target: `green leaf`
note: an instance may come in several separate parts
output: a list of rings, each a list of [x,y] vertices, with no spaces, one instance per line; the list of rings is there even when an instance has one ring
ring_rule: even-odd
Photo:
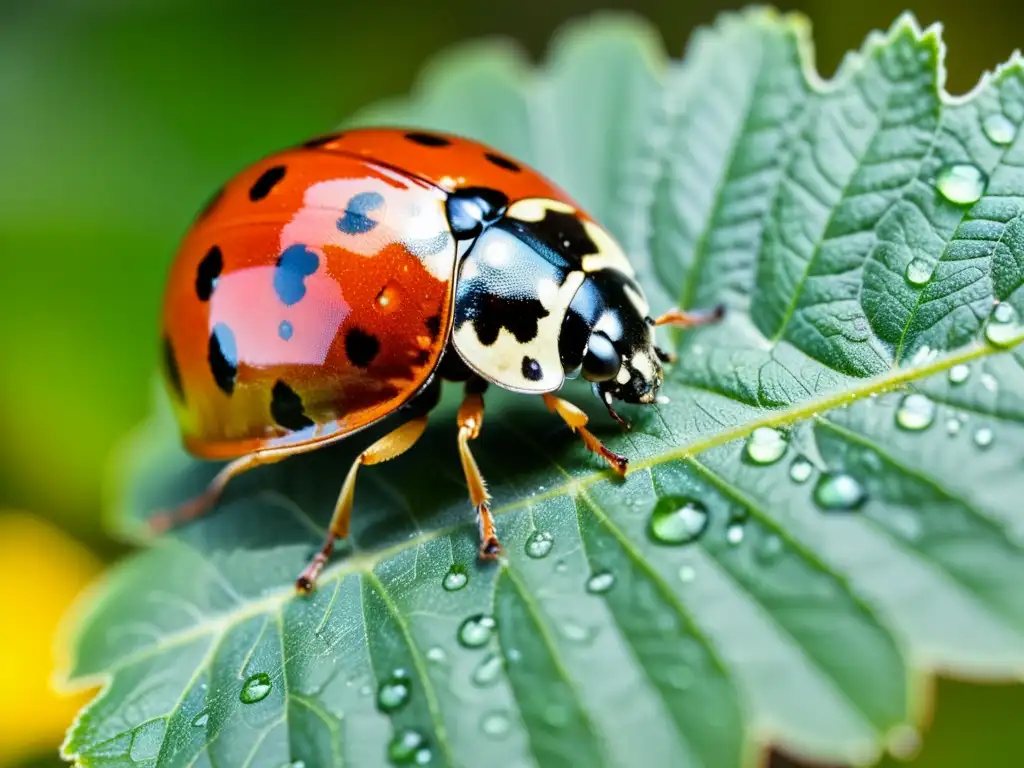
[[[669,403],[630,411],[635,430],[624,435],[595,411],[596,432],[633,459],[627,480],[615,480],[535,399],[495,393],[475,452],[491,487],[508,563],[482,566],[455,447],[452,391],[416,451],[360,475],[353,533],[310,598],[295,596],[292,581],[319,541],[345,470],[368,436],[253,472],[232,484],[219,510],[123,563],[85,606],[69,678],[107,685],[69,731],[63,753],[85,765],[382,765],[391,755],[441,765],[732,766],[751,763],[767,742],[822,760],[870,763],[885,749],[910,751],[928,706],[928,676],[939,670],[985,679],[1015,678],[1024,662],[1024,474],[1024,358],[1021,354],[1024,268],[1024,68],[1016,58],[960,100],[944,94],[939,30],[921,31],[909,15],[865,43],[827,84],[813,74],[805,22],[758,9],[725,17],[696,36],[683,62],[665,60],[647,26],[609,17],[569,27],[539,70],[507,46],[470,46],[433,64],[413,97],[377,106],[354,121],[414,124],[471,134],[546,171],[610,228],[636,260],[655,308],[728,306],[724,322],[675,336],[679,359],[663,389]],[[130,532],[149,511],[197,492],[217,469],[186,458],[161,398],[155,416],[125,448],[115,512]],[[469,576],[460,590],[442,586],[451,568]],[[593,406],[585,388],[569,395]]]

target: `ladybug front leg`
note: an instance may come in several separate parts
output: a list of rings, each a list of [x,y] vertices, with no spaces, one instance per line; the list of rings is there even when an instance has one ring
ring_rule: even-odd
[[[359,466],[376,464],[395,458],[410,449],[421,437],[427,425],[427,416],[423,415],[406,422],[374,443],[360,454],[353,463],[346,477],[333,514],[327,535],[322,546],[297,579],[296,585],[299,590],[307,593],[311,591],[334,549],[335,542],[348,536],[354,497],[355,480]]]
[[[713,323],[718,321],[724,316],[725,310],[724,305],[719,305],[710,310],[696,310],[685,312],[679,309],[671,309],[652,321],[652,325],[657,326],[666,325],[683,328],[689,328]]]
[[[475,439],[480,434],[484,412],[483,393],[488,385],[482,379],[471,379],[466,386],[466,394],[457,416],[458,431],[458,444],[462,466],[469,491],[470,499],[476,510],[481,544],[480,557],[484,559],[495,559],[501,555],[501,547],[496,535],[494,520],[489,508],[490,497],[483,477],[469,448],[469,440]]]
[[[548,393],[543,393],[544,401],[549,410],[558,414],[571,429],[578,433],[585,446],[592,452],[600,456],[620,475],[624,476],[627,468],[628,461],[626,457],[611,451],[594,435],[585,426],[589,420],[586,414],[576,406],[565,400]]]

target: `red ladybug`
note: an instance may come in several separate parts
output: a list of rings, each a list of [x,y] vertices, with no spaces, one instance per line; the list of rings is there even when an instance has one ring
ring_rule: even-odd
[[[424,431],[429,411],[438,401],[441,380],[465,382],[465,399],[458,413],[458,443],[470,499],[477,512],[483,559],[500,554],[486,486],[468,446],[481,430],[487,385],[537,395],[619,473],[625,473],[627,459],[608,450],[587,428],[583,411],[553,394],[569,379],[582,375],[615,418],[612,402],[653,403],[667,356],[654,344],[652,326],[669,323],[686,327],[719,317],[721,309],[693,315],[673,310],[655,321],[629,262],[617,242],[561,190],[538,173],[478,142],[440,133],[382,128],[354,130],[323,137],[266,158],[238,174],[209,203],[187,234],[169,273],[163,315],[163,369],[187,450],[202,459],[231,460],[198,498],[152,519],[156,530],[196,517],[214,505],[229,479],[251,469],[343,439],[399,411],[402,423],[359,455],[344,480],[325,543],[296,581],[300,590],[310,591],[337,541],[348,534],[358,466],[386,461],[410,449]]]

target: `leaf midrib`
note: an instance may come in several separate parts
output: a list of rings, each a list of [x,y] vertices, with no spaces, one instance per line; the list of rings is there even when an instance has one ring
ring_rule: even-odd
[[[823,397],[809,400],[788,408],[767,412],[758,418],[725,429],[630,464],[628,474],[672,461],[684,459],[746,436],[759,427],[780,427],[942,372],[954,366],[995,354],[1008,352],[1024,341],[1024,332],[1006,347],[994,347],[983,342],[975,342],[952,354],[936,358],[923,365],[890,369],[887,373],[860,381],[857,386],[832,392]],[[87,685],[108,680],[120,669],[201,637],[225,631],[244,619],[278,610],[296,595],[293,588],[283,587],[275,591],[268,591],[261,599],[242,602],[238,608],[210,617],[208,621],[168,635],[167,639],[118,660],[99,674],[82,677],[69,676],[67,681]],[[324,571],[319,581],[320,587],[354,573],[371,573],[376,566],[410,548],[453,533],[465,525],[460,523],[423,532],[415,538],[373,552],[356,552]],[[491,513],[498,516],[585,488],[602,480],[614,477],[610,468],[580,476],[531,496],[494,508]],[[217,570],[203,551],[176,540],[175,545],[192,549]]]

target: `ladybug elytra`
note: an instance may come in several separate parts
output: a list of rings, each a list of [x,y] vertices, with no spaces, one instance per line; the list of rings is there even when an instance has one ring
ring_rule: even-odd
[[[654,343],[653,326],[668,324],[686,327],[718,319],[722,309],[692,314],[673,309],[655,320],[622,247],[564,192],[538,173],[480,143],[453,135],[376,127],[325,136],[268,157],[239,173],[212,199],[190,228],[170,269],[163,312],[163,370],[187,451],[201,459],[230,460],[201,495],[150,520],[160,530],[210,510],[231,478],[253,468],[338,441],[399,411],[405,420],[359,455],[344,480],[326,540],[296,582],[308,592],[349,525],[358,466],[386,461],[408,450],[421,437],[443,380],[464,382],[465,397],[458,413],[458,444],[470,497],[477,514],[483,559],[500,554],[486,486],[468,445],[481,431],[487,385],[537,396],[617,472],[624,475],[628,460],[606,448],[587,428],[587,415],[555,394],[569,378],[583,377],[616,420],[613,402],[654,403],[669,356]]]

